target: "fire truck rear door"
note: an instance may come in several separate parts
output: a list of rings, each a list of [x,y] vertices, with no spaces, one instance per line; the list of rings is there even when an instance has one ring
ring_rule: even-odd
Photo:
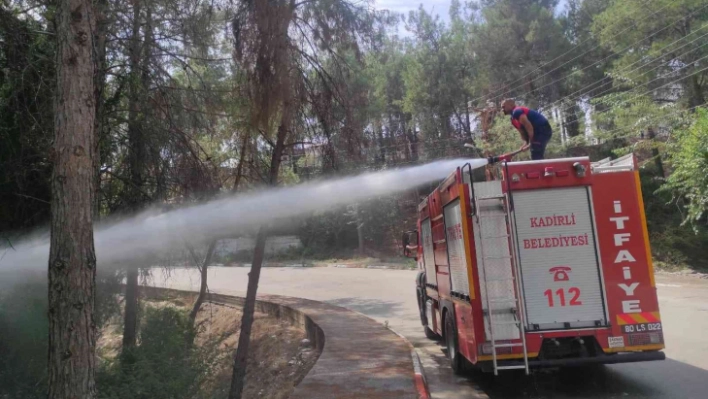
[[[601,271],[598,256],[589,189],[584,187],[530,190],[513,192],[515,227],[526,315],[527,329],[536,330],[579,328],[606,325],[606,310]]]
[[[427,218],[421,222],[421,232],[423,251],[423,260],[426,273],[426,279],[427,283],[437,286],[437,279],[435,265],[431,224],[430,218]]]

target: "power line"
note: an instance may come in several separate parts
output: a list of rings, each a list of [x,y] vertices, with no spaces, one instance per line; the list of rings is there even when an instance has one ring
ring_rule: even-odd
[[[617,52],[613,52],[608,56],[589,65],[581,69],[579,72],[581,72],[589,68],[607,60],[614,56],[631,48],[640,43],[645,41],[676,24],[681,21],[687,19],[692,15],[688,15],[677,20],[673,23],[664,27],[648,36],[645,37],[639,40]],[[564,77],[542,86],[525,93],[523,93],[519,96],[523,96],[537,92],[542,89],[563,81],[567,79],[571,75],[569,74]],[[695,10],[690,14],[693,14],[703,9],[708,8],[708,4],[707,4],[696,10]],[[545,76],[554,71],[554,70],[541,76],[538,78]],[[503,92],[502,96],[511,92],[512,91],[508,91],[504,93]],[[500,95],[495,98],[501,97]]]
[[[441,158],[425,159],[414,160],[398,162],[387,162],[382,165],[367,165],[356,168],[350,169],[347,171],[377,171],[384,170],[391,167],[396,167],[428,163],[446,158],[442,157]],[[666,120],[667,117],[674,116],[690,111],[694,109],[708,105],[708,101],[704,103],[684,109],[679,109],[667,114],[661,115],[655,118],[651,119],[651,123],[661,120]],[[624,127],[601,132],[605,134],[608,134],[625,131],[631,131],[635,127]],[[345,162],[339,162],[338,165],[340,166],[361,165],[361,162],[353,161],[347,161]],[[309,172],[307,176],[321,176],[327,173],[321,172]],[[450,139],[442,139],[446,141]]]
[[[622,101],[613,108],[608,110],[594,113],[594,115],[601,115],[613,111],[617,106],[628,103],[636,99],[644,96],[656,90],[678,82],[702,72],[708,70],[708,66],[691,74],[671,81],[633,97]],[[464,142],[465,138],[451,137],[449,138],[424,141],[421,143],[428,144],[455,140]],[[380,147],[377,146],[373,146],[373,151],[394,148],[400,148],[405,146],[409,146],[413,143],[402,143],[393,145]],[[693,62],[675,70],[674,73],[708,57],[708,55]],[[663,77],[660,77],[636,87],[647,85],[658,80],[663,79]],[[355,162],[343,163],[338,163],[341,165],[359,163],[354,161]],[[573,123],[578,121],[582,118],[576,118],[575,120],[565,123]]]
[[[686,67],[708,58],[708,55],[705,56],[700,58],[673,71],[671,73],[675,73]],[[662,78],[664,77],[659,77],[652,80],[637,86],[635,88],[643,86],[645,86],[658,80],[664,79]],[[600,97],[604,94],[607,93],[613,89],[611,88],[610,88],[596,95],[596,97]],[[600,102],[604,101],[602,100],[604,99],[600,98]]]
[[[708,70],[708,66],[689,75],[668,82],[656,88],[651,89],[646,92],[621,102],[617,106],[624,104],[646,95],[656,90],[678,82],[702,72]],[[379,150],[395,148],[407,147],[414,143],[402,143],[388,146],[372,146],[372,152]],[[449,141],[464,141],[464,138],[456,137],[450,137],[450,138],[422,141],[421,144],[430,144]],[[704,59],[708,58],[708,55],[673,71],[674,73],[679,71],[684,68]],[[355,161],[351,161],[347,162],[340,162],[337,164],[341,166],[354,164],[358,164],[361,162]],[[601,115],[613,111],[613,109],[594,113],[594,115]],[[647,85],[657,80],[663,79],[663,77],[659,77],[642,85]],[[573,123],[580,120],[582,118],[576,118],[575,120],[565,123]],[[690,108],[696,108],[698,106]]]
[[[629,102],[642,97],[656,90],[660,89],[669,85],[674,84],[685,79],[708,70],[708,66],[691,74],[675,80],[673,80],[658,87],[649,90],[641,94],[626,100],[622,101],[613,107],[607,110],[594,113],[594,115],[601,115],[613,111],[620,105],[629,103]],[[661,77],[643,84],[643,85],[647,85],[657,80],[664,79]],[[583,118],[577,118],[572,121],[565,123],[573,123],[578,121]],[[676,72],[692,64],[687,64],[687,65],[678,69],[673,72]],[[708,56],[700,58],[703,59],[708,58]]]
[[[516,83],[521,81],[531,75],[561,58],[578,48],[583,44],[591,39],[591,36],[577,45],[572,49],[555,58],[547,63],[542,65],[534,70],[509,84],[511,86]],[[555,71],[571,62],[576,60],[581,57],[600,47],[600,43],[591,49],[569,60],[550,71],[530,81],[532,82]],[[499,95],[494,96],[488,95],[484,95],[472,100],[471,102],[475,102],[486,97],[489,99],[498,98],[506,94],[510,93],[510,91],[506,91]],[[631,24],[626,28],[612,37],[614,38],[630,30],[633,26]],[[670,5],[670,3],[660,9],[661,12]],[[493,93],[498,93],[501,91],[496,91]]]
[[[708,101],[701,104],[691,107],[683,109],[679,109],[674,111],[667,114],[661,115],[657,117],[647,119],[650,123],[654,123],[658,121],[665,120],[669,116],[673,116],[671,115],[677,116],[682,113],[690,111],[694,109],[708,105]],[[601,133],[606,134],[610,134],[618,132],[627,131],[634,129],[634,127],[621,127],[623,128],[618,128],[610,130],[603,131],[599,129]]]
[[[374,165],[364,166],[357,168],[350,169],[347,171],[377,171],[384,170],[391,167],[396,167],[408,165],[421,164],[432,162],[446,158],[423,159],[399,162],[388,162],[382,165]],[[680,109],[656,118],[656,120],[660,119],[664,120],[670,116],[678,116],[678,115],[700,107],[708,105],[708,102],[707,102],[685,109]],[[602,132],[607,134],[624,131],[631,131],[634,127],[624,127]],[[354,165],[361,165],[361,162],[348,161],[338,163],[339,166]],[[312,176],[324,175],[324,172],[312,172],[308,174]],[[653,118],[651,122],[655,121]]]
[[[589,94],[592,90],[581,93],[582,91],[605,81],[609,77],[606,76],[581,88],[574,92],[555,101],[547,106],[548,108],[552,108],[574,96],[573,101],[576,101],[585,95]],[[640,59],[616,72],[618,74],[628,74],[636,71],[658,60],[658,58],[647,61],[643,64],[629,71],[626,70],[632,66],[645,60]],[[708,32],[670,51],[669,52],[674,52],[693,43],[698,40],[708,36]],[[690,34],[677,40],[661,49],[662,51],[674,44],[707,27],[708,27],[707,23]],[[672,58],[676,59],[682,57],[707,45],[708,43],[704,43],[699,46],[683,53]],[[639,76],[641,76],[664,65],[661,64]],[[669,54],[667,52],[659,57]]]

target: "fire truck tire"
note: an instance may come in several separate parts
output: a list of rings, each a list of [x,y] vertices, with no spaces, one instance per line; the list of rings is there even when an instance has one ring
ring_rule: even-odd
[[[459,352],[459,346],[457,334],[456,324],[453,317],[451,315],[447,314],[445,318],[445,327],[444,334],[448,357],[450,360],[453,371],[460,376],[464,371],[464,359]]]
[[[425,311],[425,306],[426,294],[424,290],[417,286],[416,293],[418,303],[420,319],[421,320],[421,324],[425,326],[425,325],[429,324]]]

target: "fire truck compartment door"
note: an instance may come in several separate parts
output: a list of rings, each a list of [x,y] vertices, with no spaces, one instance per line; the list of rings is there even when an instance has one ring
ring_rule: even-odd
[[[426,273],[426,282],[429,284],[433,284],[437,286],[437,280],[433,248],[433,242],[430,217],[421,222],[421,233],[423,248],[423,260]]]
[[[589,193],[586,187],[563,188],[513,192],[517,246],[523,287],[527,329],[536,330],[579,328],[606,325],[605,305]]]
[[[465,244],[462,226],[462,217],[460,201],[458,198],[444,208],[444,217],[446,232],[446,238],[448,253],[448,263],[450,267],[451,288],[453,292],[465,295],[470,295],[467,260],[465,250]]]

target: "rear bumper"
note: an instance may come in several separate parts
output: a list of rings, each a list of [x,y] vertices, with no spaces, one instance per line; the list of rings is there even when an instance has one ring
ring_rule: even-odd
[[[529,368],[536,368],[570,367],[597,364],[613,364],[652,361],[665,360],[665,353],[660,351],[649,351],[643,352],[620,353],[612,355],[608,355],[604,354],[599,356],[578,358],[552,359],[543,360],[539,359],[529,359]],[[499,365],[523,365],[523,361],[513,360],[499,361]]]

